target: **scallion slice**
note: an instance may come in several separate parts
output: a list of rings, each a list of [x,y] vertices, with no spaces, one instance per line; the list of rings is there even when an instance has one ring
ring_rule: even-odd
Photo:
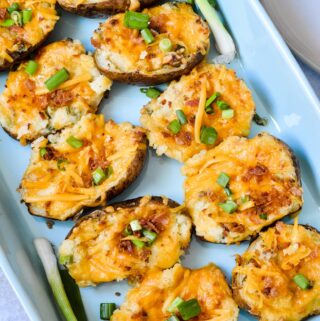
[[[224,190],[225,194],[229,197],[232,196],[232,192],[229,187],[225,187]]]
[[[145,242],[142,241],[138,239],[132,239],[131,242],[138,248],[143,248],[145,246]]]
[[[47,150],[45,147],[41,147],[43,148],[40,148],[39,153],[42,159],[43,157],[44,159],[45,154],[46,156]]]
[[[139,221],[138,220],[134,220],[130,222],[130,226],[133,232],[142,230],[142,227]]]
[[[13,3],[12,5],[7,8],[7,10],[10,14],[14,11],[20,10],[19,9],[19,4],[17,3]]]
[[[116,304],[114,303],[101,303],[100,306],[100,319],[103,320],[110,320],[113,313],[116,309]]]
[[[221,208],[226,212],[230,214],[234,212],[237,208],[237,204],[234,201],[230,200],[225,201],[227,202],[222,203],[218,203],[218,206]]]
[[[124,235],[127,236],[128,236],[133,234],[131,227],[128,225],[127,225],[123,232]]]
[[[214,108],[210,105],[206,107],[205,108],[205,112],[210,115],[211,114],[215,113],[214,112]]]
[[[62,171],[65,171],[65,165],[67,162],[67,160],[63,159],[58,159],[57,162],[57,168]]]
[[[124,18],[124,24],[127,28],[136,29],[140,30],[148,28],[149,21],[150,19],[149,15],[142,13],[131,11],[126,11]]]
[[[234,117],[234,110],[232,109],[228,109],[226,110],[222,110],[222,118],[225,119],[230,119]]]
[[[72,263],[73,257],[72,255],[62,255],[60,256],[59,257],[59,262],[61,265],[65,265],[71,263]]]
[[[178,119],[174,119],[176,120],[171,121],[168,126],[168,128],[173,134],[177,134],[179,133],[181,129],[181,125]]]
[[[55,74],[47,80],[46,79],[45,84],[48,90],[51,91],[55,90],[57,88],[63,83],[67,80],[68,80],[70,76],[69,73],[66,68],[62,68]]]
[[[76,149],[81,148],[83,146],[83,142],[82,140],[75,137],[71,135],[66,141],[70,146]]]
[[[151,29],[146,28],[141,30],[141,34],[145,42],[148,44],[152,43],[154,40],[154,38],[150,30]]]
[[[144,229],[142,232],[145,237],[149,240],[149,243],[153,243],[157,238],[158,234],[152,231],[151,231]]]
[[[230,108],[229,104],[224,101],[220,100],[219,99],[216,103],[219,109],[221,110],[225,110],[230,109]]]
[[[11,19],[13,20],[15,25],[22,26],[23,22],[22,21],[22,16],[20,12],[18,11],[13,11],[10,15]]]
[[[268,215],[264,213],[263,213],[259,215],[260,218],[264,220],[267,220],[268,219]]]
[[[161,91],[156,88],[152,87],[148,87],[150,88],[141,88],[140,90],[141,92],[146,94],[146,96],[152,99],[154,99],[160,96],[161,95]]]
[[[31,76],[35,74],[38,69],[39,66],[37,62],[33,60],[30,60],[27,64],[25,68],[26,73],[30,75]]]
[[[164,52],[170,52],[172,49],[172,43],[170,39],[168,38],[164,38],[160,40],[159,45],[160,50]]]
[[[177,308],[179,304],[183,303],[185,301],[182,298],[178,297],[176,297],[172,302],[168,308],[167,307],[167,311],[171,313],[174,313],[178,312],[178,308]]]
[[[215,144],[216,140],[218,135],[216,130],[212,127],[202,126],[200,133],[200,141],[204,144],[211,145]]]
[[[180,321],[178,317],[173,315],[169,317],[166,321]]]
[[[295,275],[293,279],[293,280],[297,285],[297,286],[303,290],[306,290],[310,288],[311,287],[311,283],[310,282],[304,275],[299,273],[300,274]]]
[[[249,201],[250,199],[249,195],[245,195],[241,196],[240,200],[242,204],[243,204]]]
[[[92,178],[95,185],[98,185],[102,183],[107,177],[107,175],[105,171],[100,167],[97,168],[97,169],[92,172]]]
[[[0,23],[0,26],[5,27],[10,27],[14,25],[14,21],[11,19],[6,19],[6,20]]]
[[[181,110],[176,110],[176,115],[181,125],[183,125],[187,123],[187,118],[184,112],[182,111],[184,110],[179,109]]]
[[[26,9],[22,11],[22,16],[23,24],[25,24],[31,21],[32,17],[32,9]]]
[[[218,185],[219,185],[224,188],[227,187],[228,184],[230,180],[230,176],[227,174],[223,172],[221,172],[218,177],[216,181]]]
[[[220,95],[220,93],[219,92],[215,92],[214,94],[207,99],[205,106],[206,107],[210,106]]]
[[[201,308],[197,299],[190,299],[190,300],[180,303],[177,307],[180,314],[183,320],[188,320],[197,316],[201,313]]]

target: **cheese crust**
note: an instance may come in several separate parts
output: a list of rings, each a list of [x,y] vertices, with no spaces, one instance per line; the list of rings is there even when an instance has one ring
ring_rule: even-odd
[[[84,46],[77,40],[66,39],[48,45],[39,51],[35,59],[39,66],[37,72],[30,77],[25,71],[27,62],[21,64],[17,71],[10,72],[6,83],[6,87],[0,97],[0,123],[7,132],[24,144],[41,136],[53,133],[77,122],[84,114],[96,112],[98,106],[103,97],[105,92],[111,88],[112,81],[100,73],[96,67],[92,56],[86,53]],[[67,68],[70,78],[55,90],[50,92],[44,82],[63,68]]]
[[[226,68],[225,66],[203,63],[193,69],[189,75],[182,76],[180,80],[171,82],[169,86],[158,98],[154,99],[142,108],[140,121],[143,127],[147,129],[147,133],[150,145],[155,149],[158,155],[164,154],[179,161],[184,162],[189,158],[203,150],[210,149],[219,143],[228,136],[245,136],[249,135],[250,127],[252,118],[255,112],[255,105],[250,91],[242,80],[238,79],[234,71]],[[224,119],[221,117],[222,111],[214,105],[214,112],[211,114],[204,113],[199,121],[199,126],[196,126],[196,118],[199,108],[205,109],[200,105],[201,87],[201,82],[206,79],[206,96],[205,100],[216,93],[220,94],[219,99],[226,102],[234,112],[234,117],[231,119]],[[199,128],[202,126],[214,127],[219,135],[214,145],[207,145],[196,141],[195,136],[199,134]],[[179,110],[183,111],[187,119],[187,123],[181,126],[181,129],[178,134],[172,133],[168,128],[169,123],[177,118],[176,112]]]
[[[0,21],[1,23],[10,18],[10,14],[5,10],[14,3],[19,4],[19,10],[30,9],[32,10],[32,16],[31,20],[22,26],[14,25],[10,27],[0,27],[0,70],[8,68],[16,62],[22,59],[39,45],[48,35],[54,28],[55,25],[59,18],[55,9],[56,0],[36,0],[38,1],[30,0],[25,1],[19,0],[0,0]]]
[[[196,228],[197,235],[207,241],[221,243],[235,243],[245,240],[258,233],[263,227],[267,226],[289,214],[298,211],[302,206],[303,202],[302,195],[303,191],[301,186],[298,163],[292,151],[281,141],[266,133],[262,133],[251,139],[243,138],[233,136],[228,138],[215,148],[208,151],[203,151],[188,160],[182,170],[186,178],[184,185],[186,206],[189,210]],[[225,189],[218,184],[217,180],[222,172],[230,177],[228,187],[233,195],[228,196]],[[224,210],[221,204],[231,200],[236,209],[230,213]]]
[[[238,304],[254,315],[258,316],[261,321],[299,321],[311,315],[320,314],[320,235],[315,229],[297,224],[287,225],[279,221],[275,226],[262,233],[249,247],[243,255],[237,257],[237,265],[233,271],[233,287],[234,297]],[[298,274],[302,274],[310,281],[311,287],[305,290],[301,289],[292,279]]]
[[[177,263],[172,269],[161,271],[152,271],[148,273],[142,283],[135,288],[129,291],[124,302],[119,310],[115,311],[112,317],[112,321],[134,321],[142,321],[146,320],[151,321],[165,321],[170,317],[170,313],[166,311],[175,298],[179,297],[184,300],[197,299],[201,308],[201,314],[191,319],[197,321],[205,321],[209,320],[216,321],[235,321],[238,317],[238,309],[237,305],[233,299],[230,290],[223,274],[220,269],[213,264],[207,266],[196,270],[191,270],[183,267]]]
[[[104,204],[108,200],[122,192],[139,174],[142,169],[146,153],[146,137],[142,128],[135,127],[129,123],[116,124],[111,120],[105,122],[103,115],[88,114],[84,116],[72,127],[67,128],[58,133],[47,138],[41,137],[32,144],[32,151],[30,163],[22,179],[19,190],[21,194],[22,201],[26,203],[31,214],[60,220],[64,220],[78,213],[85,207],[92,207]],[[96,184],[93,179],[93,173],[99,168],[108,172],[106,179]],[[72,147],[67,141],[71,136],[82,142],[82,146],[78,148]],[[46,153],[43,157],[41,153],[45,149]]]
[[[80,220],[72,230],[60,247],[59,256],[72,255],[72,262],[66,265],[70,274],[80,286],[94,285],[99,283],[125,279],[137,280],[152,268],[165,269],[173,266],[184,252],[183,249],[187,247],[190,241],[191,233],[191,219],[184,212],[182,206],[165,198],[145,196],[145,197],[127,201],[109,206],[102,211],[96,211]],[[135,235],[127,236],[123,233],[127,226],[134,220],[138,220],[142,226],[150,227],[158,232],[156,240],[150,245],[142,248],[135,247],[130,241]]]
[[[92,44],[96,48],[95,57],[98,66],[109,78],[117,80],[132,83],[143,83],[152,84],[166,82],[190,71],[195,65],[199,63],[209,50],[209,29],[207,25],[192,9],[190,5],[183,3],[165,3],[163,5],[143,10],[143,13],[150,15],[150,23],[149,27],[153,33],[154,41],[150,44],[146,44],[138,30],[127,28],[124,24],[124,14],[119,14],[110,18],[97,29],[92,38]],[[159,43],[163,38],[169,38],[172,44],[172,50],[165,52],[160,50]]]

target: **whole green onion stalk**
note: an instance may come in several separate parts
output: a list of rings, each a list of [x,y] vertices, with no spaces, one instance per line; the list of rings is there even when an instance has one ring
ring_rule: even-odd
[[[35,238],[34,243],[35,247],[43,265],[47,278],[57,303],[66,320],[67,321],[78,321],[73,311],[65,291],[60,275],[57,263],[57,260],[53,250],[52,246],[48,240],[44,238]]]
[[[215,45],[217,50],[220,54],[220,56],[214,58],[214,63],[230,63],[234,59],[236,52],[235,44],[231,36],[226,29],[222,23],[216,10],[210,4],[207,0],[194,0],[197,6],[207,21],[209,25],[215,39]]]

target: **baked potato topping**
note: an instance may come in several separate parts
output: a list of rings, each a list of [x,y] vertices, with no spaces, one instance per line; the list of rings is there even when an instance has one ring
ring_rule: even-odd
[[[251,139],[233,136],[228,138],[215,148],[208,151],[203,151],[188,160],[182,170],[186,178],[184,185],[186,206],[189,210],[196,228],[197,235],[207,241],[221,243],[233,243],[245,240],[256,234],[263,228],[291,213],[298,211],[302,206],[303,202],[302,195],[303,191],[301,186],[298,163],[292,151],[280,140],[266,133],[262,133]]]
[[[53,29],[56,23],[59,18],[55,9],[56,0],[40,0],[36,1],[30,0],[25,1],[17,0],[0,0],[0,71],[10,67],[16,62],[21,60],[38,47]]]
[[[91,207],[101,205],[124,190],[138,175],[142,169],[146,153],[146,137],[142,128],[135,127],[128,123],[115,124],[112,120],[104,121],[103,115],[88,114],[84,116],[72,127],[67,128],[56,134],[47,136],[49,138],[41,137],[32,143],[31,161],[22,179],[19,190],[21,194],[22,201],[26,203],[31,214],[60,220],[64,220],[80,212],[83,207]]]
[[[66,39],[48,45],[40,50],[34,60],[36,71],[31,75],[27,72],[29,62],[22,63],[17,71],[10,72],[7,80],[6,87],[0,98],[0,123],[7,132],[24,144],[43,135],[47,135],[75,123],[84,115],[91,112],[95,112],[106,91],[110,89],[112,82],[98,71],[95,65],[93,57],[86,53],[85,49],[79,41]],[[56,88],[48,87],[48,80],[54,78],[60,71],[65,71],[67,79]]]
[[[254,315],[258,316],[261,321],[299,321],[311,315],[320,314],[320,235],[316,230],[307,226],[297,225],[297,219],[294,225],[289,225],[279,222],[273,227],[262,233],[249,247],[243,255],[237,257],[237,265],[233,271],[233,287],[234,297],[238,304]]]
[[[187,247],[190,241],[191,233],[191,219],[185,214],[182,206],[165,198],[145,196],[145,197],[127,201],[106,207],[103,211],[98,210],[80,220],[72,230],[60,247],[59,253],[60,261],[66,264],[70,274],[80,286],[85,286],[127,278],[134,280],[142,276],[151,268],[165,269],[174,265],[183,253],[183,249]]]
[[[142,83],[151,84],[162,83],[171,80],[189,72],[194,66],[200,62],[209,50],[209,29],[206,23],[193,11],[191,6],[185,3],[165,3],[163,5],[143,10],[143,18],[147,19],[146,21],[152,42],[148,43],[144,40],[143,33],[136,29],[125,26],[125,14],[119,14],[110,18],[97,29],[92,38],[92,44],[96,48],[95,57],[98,67],[110,78],[116,80],[131,83]],[[165,48],[162,47],[163,41],[169,45]]]
[[[255,105],[250,91],[242,80],[238,79],[234,71],[229,69],[222,65],[215,65],[203,63],[193,69],[189,75],[182,76],[179,81],[173,81],[165,91],[158,98],[154,99],[141,110],[141,116],[140,120],[143,127],[147,129],[147,133],[150,144],[156,151],[158,155],[166,154],[167,156],[183,162],[202,150],[210,149],[227,137],[232,135],[243,136],[249,135],[251,121],[255,111]],[[213,132],[213,141],[204,135],[204,130],[209,130],[210,127]],[[171,127],[177,121],[178,127]]]
[[[196,270],[191,270],[183,267],[177,263],[173,268],[163,271],[151,271],[147,274],[142,283],[128,292],[126,299],[120,308],[113,313],[112,317],[112,321],[134,321],[162,321],[169,320],[170,316],[176,314],[180,317],[179,312],[175,311],[173,302],[182,301],[189,302],[192,300],[198,303],[198,315],[189,319],[193,321],[217,320],[222,321],[232,321],[237,320],[238,314],[238,308],[232,297],[230,290],[223,274],[220,269],[213,264],[207,266]],[[185,308],[183,312],[180,308],[183,314],[187,312]]]

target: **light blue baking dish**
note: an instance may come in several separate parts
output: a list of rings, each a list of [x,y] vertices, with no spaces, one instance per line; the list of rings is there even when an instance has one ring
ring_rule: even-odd
[[[220,0],[219,3],[229,27],[237,43],[238,57],[231,65],[253,90],[258,112],[270,119],[268,126],[263,129],[281,138],[293,148],[301,163],[304,191],[305,204],[300,217],[300,222],[309,224],[320,229],[320,113],[319,102],[289,50],[266,14],[258,0]],[[21,204],[16,190],[28,162],[30,151],[29,147],[22,147],[2,130],[0,132],[0,265],[8,278],[32,321],[53,321],[62,320],[56,308],[42,268],[35,252],[32,241],[34,237],[44,236],[57,246],[64,238],[73,224],[72,222],[56,222],[53,229],[49,230],[43,219],[30,216],[25,206]],[[183,178],[180,172],[180,164],[172,160],[157,157],[150,151],[147,166],[136,184],[117,199],[130,198],[146,194],[165,195],[181,203],[183,197],[182,186]],[[137,87],[114,84],[109,98],[103,102],[102,112],[116,121],[130,121],[138,125],[140,107],[148,101]],[[243,252],[248,244],[230,246],[209,244],[193,239],[189,253],[183,258],[183,264],[190,267],[199,267],[213,261],[221,267],[229,278],[234,264],[234,254]],[[99,320],[99,303],[105,301],[121,303],[128,288],[126,282],[119,282],[81,290],[89,321]],[[90,51],[90,36],[100,21],[82,18],[63,13],[56,30],[50,40],[60,39],[64,37],[79,38]],[[239,320],[255,320],[245,312],[241,312]],[[6,74],[0,74],[0,88],[4,86]],[[263,128],[254,125],[251,137]],[[115,292],[121,292],[121,297],[115,296]],[[313,317],[312,320],[320,320],[320,317]]]

